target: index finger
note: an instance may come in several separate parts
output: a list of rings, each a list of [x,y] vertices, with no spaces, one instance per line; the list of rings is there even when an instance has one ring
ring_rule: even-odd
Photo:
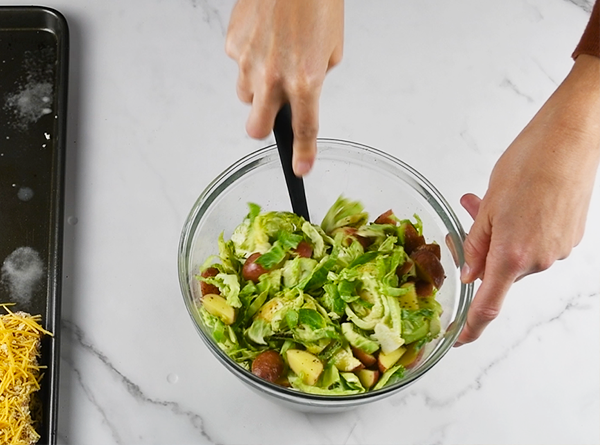
[[[479,338],[484,330],[498,315],[505,297],[518,275],[513,266],[507,258],[497,252],[492,245],[488,253],[482,282],[472,302],[467,315],[467,320],[465,325],[459,336],[455,346],[460,346],[465,343],[469,343]]]
[[[314,163],[317,149],[316,142],[319,126],[319,103],[320,89],[313,89],[301,95],[290,96],[290,104],[292,111],[292,125],[294,134],[293,157],[293,168],[296,176],[302,176],[308,173]]]

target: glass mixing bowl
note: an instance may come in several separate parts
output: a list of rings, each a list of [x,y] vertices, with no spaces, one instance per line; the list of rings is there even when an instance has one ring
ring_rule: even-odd
[[[427,344],[419,362],[406,372],[403,380],[379,390],[356,395],[328,396],[308,394],[273,384],[257,377],[234,362],[214,342],[210,331],[204,326],[197,308],[199,293],[196,278],[200,267],[209,256],[218,254],[217,238],[222,231],[228,240],[235,227],[240,224],[248,212],[247,202],[258,203],[264,211],[292,211],[276,145],[272,145],[253,152],[236,162],[216,178],[197,199],[184,225],[179,245],[178,260],[179,281],[186,307],[201,338],[212,353],[227,369],[253,389],[283,404],[299,410],[317,412],[335,412],[375,401],[397,393],[425,375],[451,348],[464,325],[474,286],[460,283],[460,269],[464,263],[463,244],[465,234],[458,219],[444,198],[427,179],[405,163],[379,150],[353,142],[319,138],[317,159],[311,173],[304,180],[311,221],[318,224],[329,208],[340,195],[362,202],[371,220],[391,208],[399,218],[412,218],[415,213],[422,219],[424,236],[427,242],[436,242],[442,246],[442,262],[446,275],[445,282],[436,297],[444,309],[441,319],[442,334],[435,340]]]

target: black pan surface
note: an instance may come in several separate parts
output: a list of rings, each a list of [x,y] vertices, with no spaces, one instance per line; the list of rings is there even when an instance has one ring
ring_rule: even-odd
[[[21,310],[42,316],[42,326],[55,335],[43,338],[41,364],[47,367],[39,394],[43,407],[43,419],[37,430],[41,435],[40,444],[55,444],[57,420],[62,245],[68,58],[69,39],[67,21],[58,11],[41,7],[0,7],[0,293],[0,303],[14,303],[10,310]]]

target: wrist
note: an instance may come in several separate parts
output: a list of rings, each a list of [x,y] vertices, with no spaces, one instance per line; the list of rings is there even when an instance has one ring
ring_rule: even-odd
[[[600,58],[582,54],[577,59],[568,75],[559,87],[542,108],[541,113],[546,114],[549,120],[546,124],[555,126],[564,134],[585,139],[588,148],[595,151],[600,155]]]
[[[568,76],[546,102],[509,148],[508,151],[519,158],[539,175],[545,176],[548,181],[560,181],[564,184],[588,186],[593,182],[600,160],[600,58],[584,55],[580,55]]]

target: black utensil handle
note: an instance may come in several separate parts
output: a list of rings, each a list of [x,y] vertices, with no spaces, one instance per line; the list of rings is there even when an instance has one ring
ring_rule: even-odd
[[[289,194],[292,206],[293,212],[309,221],[309,215],[304,186],[303,179],[295,175],[292,167],[293,145],[294,136],[293,135],[291,115],[291,108],[289,104],[285,104],[280,110],[276,116],[273,130],[279,153]]]

